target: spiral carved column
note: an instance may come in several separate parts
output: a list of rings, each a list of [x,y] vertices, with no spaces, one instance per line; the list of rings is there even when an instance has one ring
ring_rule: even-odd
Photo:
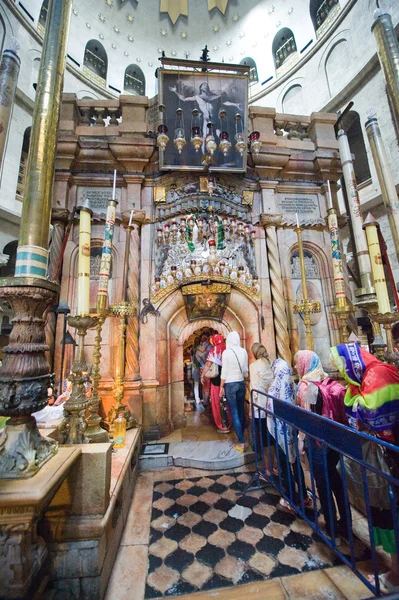
[[[133,220],[135,226],[131,233],[131,240],[129,253],[127,300],[134,310],[132,316],[128,319],[126,335],[126,366],[125,379],[132,380],[136,380],[140,379],[139,353],[139,320],[138,316],[139,312],[140,268],[140,248],[141,226],[142,220],[139,215],[135,216]],[[145,217],[145,213],[143,213],[143,218]]]
[[[281,222],[281,215],[262,215],[262,224],[265,228],[268,259],[271,283],[272,303],[277,350],[278,355],[291,365],[292,357],[289,342],[289,335],[287,325],[287,316],[285,306],[284,288],[282,278],[277,241],[276,227]]]

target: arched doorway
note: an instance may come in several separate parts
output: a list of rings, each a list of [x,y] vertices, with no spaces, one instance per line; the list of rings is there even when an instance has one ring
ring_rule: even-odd
[[[146,324],[146,332],[141,334],[140,353],[141,374],[144,380],[149,380],[149,384],[143,386],[143,421],[144,429],[151,432],[151,436],[158,439],[168,435],[171,431],[187,427],[187,413],[185,413],[185,399],[192,389],[188,386],[185,361],[188,357],[189,340],[196,336],[203,328],[213,329],[225,335],[234,329],[239,334],[242,346],[249,352],[253,342],[262,340],[262,332],[260,328],[260,306],[239,290],[232,288],[223,318],[219,321],[210,319],[189,320],[181,290],[176,290],[164,298],[158,307],[160,316]],[[155,344],[147,343],[151,339]]]

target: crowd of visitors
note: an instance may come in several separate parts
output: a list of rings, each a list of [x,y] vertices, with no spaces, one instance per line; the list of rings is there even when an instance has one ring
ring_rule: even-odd
[[[238,333],[234,331],[228,334],[226,340],[219,334],[197,341],[196,352],[200,350],[197,360],[202,384],[209,380],[212,415],[219,432],[226,432],[232,427],[238,439],[233,448],[242,453],[246,449],[248,417],[254,417],[253,429],[257,450],[262,449],[267,475],[278,478],[286,496],[291,485],[291,497],[297,505],[307,508],[311,507],[314,500],[306,486],[302,462],[297,456],[306,456],[312,467],[319,505],[325,524],[325,533],[338,547],[342,537],[347,538],[352,525],[350,508],[346,501],[340,469],[340,456],[338,452],[312,439],[307,439],[304,433],[274,417],[273,410],[273,398],[295,405],[348,427],[357,429],[398,446],[399,442],[399,374],[395,367],[382,362],[356,343],[343,344],[331,349],[331,360],[343,383],[326,375],[319,357],[314,351],[302,350],[295,354],[293,368],[279,357],[271,363],[266,349],[261,343],[254,343],[251,348],[254,361],[248,366],[248,354],[241,345]],[[370,494],[371,514],[375,544],[391,555],[391,569],[380,577],[381,584],[390,591],[399,587],[399,560],[397,555],[393,512],[387,495],[387,503],[379,502]],[[394,477],[399,477],[399,466],[396,459],[388,453],[385,460]],[[292,512],[296,511],[286,499],[280,498],[280,508]],[[246,411],[245,398],[249,399],[249,390],[252,390],[252,410]],[[228,406],[228,422],[222,420],[224,398]],[[399,511],[399,491],[396,490],[396,501]],[[347,478],[351,478],[351,471],[348,467]],[[294,380],[294,371],[298,377],[298,384]],[[208,344],[210,349],[204,354]]]

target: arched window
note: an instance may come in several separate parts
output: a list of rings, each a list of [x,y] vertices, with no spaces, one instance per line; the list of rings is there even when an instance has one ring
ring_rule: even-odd
[[[343,69],[342,66],[347,61],[351,59],[351,49],[347,39],[341,39],[331,49],[326,59],[325,66],[325,70],[327,82],[330,94],[331,97],[335,96],[346,84],[350,78],[350,74],[349,69]]]
[[[39,57],[35,57],[32,63],[32,85],[35,91],[36,91],[40,67],[41,58]]]
[[[22,200],[24,196],[25,182],[29,150],[30,142],[31,131],[31,127],[28,127],[25,131],[24,135],[19,168],[17,189],[16,193],[17,195],[17,199]]]
[[[44,0],[41,7],[38,24],[38,29],[40,33],[44,34],[45,29],[47,20],[49,0]]]
[[[273,41],[272,50],[276,69],[280,68],[290,55],[291,55],[297,51],[294,35],[291,29],[287,28],[282,28],[276,35]]]
[[[366,149],[361,126],[359,114],[354,111],[349,111],[342,121],[342,127],[345,131],[347,135],[351,153],[355,156],[354,161],[354,166],[356,181],[358,185],[365,182],[371,178]]]
[[[339,0],[310,0],[310,14],[313,24],[315,31],[317,32],[330,15],[338,9],[339,9]]]
[[[18,243],[18,240],[14,240],[5,245],[2,253],[9,256],[8,260],[6,265],[0,267],[0,276],[3,277],[13,276],[14,275],[16,259],[16,255]]]
[[[282,107],[283,113],[288,114],[305,114],[305,109],[303,95],[303,89],[301,85],[298,84],[291,86],[285,94],[282,101]]]
[[[256,63],[251,57],[246,57],[240,61],[240,64],[250,66],[249,79],[250,84],[252,83],[256,83],[259,81]]]
[[[124,82],[124,90],[132,94],[141,96],[145,96],[145,77],[143,71],[136,65],[132,64],[127,67],[125,71]]]
[[[87,44],[85,50],[83,63],[86,68],[103,80],[100,84],[105,85],[105,81],[107,76],[108,61],[106,52],[102,44],[96,40],[90,40]],[[92,78],[99,83],[96,78]]]

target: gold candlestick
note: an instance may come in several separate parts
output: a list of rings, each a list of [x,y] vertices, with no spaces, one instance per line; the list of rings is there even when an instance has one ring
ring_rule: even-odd
[[[109,441],[109,437],[108,433],[101,425],[102,419],[98,412],[101,399],[98,394],[99,383],[101,378],[100,371],[101,348],[102,334],[102,327],[108,315],[108,311],[104,310],[99,313],[96,329],[96,334],[94,348],[92,358],[92,396],[89,402],[89,414],[87,420],[87,429],[85,435],[92,442],[100,443]]]
[[[76,328],[79,337],[77,354],[74,362],[72,366],[72,373],[69,378],[72,383],[72,391],[70,396],[64,405],[64,418],[59,427],[59,429],[63,437],[64,444],[77,444],[86,443],[90,441],[85,435],[87,424],[85,417],[88,401],[86,394],[85,385],[89,380],[87,373],[87,366],[85,358],[84,345],[84,340],[88,329],[95,328],[98,322],[98,318],[87,315],[83,316],[68,316],[68,324],[72,327]]]
[[[294,304],[294,312],[299,314],[302,316],[305,327],[306,337],[306,350],[314,350],[314,341],[312,331],[311,314],[321,312],[321,307],[320,302],[313,302],[308,299],[307,284],[302,237],[302,228],[300,227],[298,221],[298,226],[294,229],[298,237],[298,246],[300,263],[303,299],[299,302]]]
[[[119,333],[115,383],[113,389],[115,399],[115,403],[110,410],[108,414],[107,423],[111,432],[113,428],[113,424],[118,415],[122,413],[126,420],[127,428],[137,427],[137,421],[131,414],[129,409],[123,402],[125,384],[124,380],[125,372],[125,358],[126,336],[127,318],[133,315],[133,307],[127,301],[123,301],[118,304],[112,305],[111,310],[113,315],[119,318]]]

